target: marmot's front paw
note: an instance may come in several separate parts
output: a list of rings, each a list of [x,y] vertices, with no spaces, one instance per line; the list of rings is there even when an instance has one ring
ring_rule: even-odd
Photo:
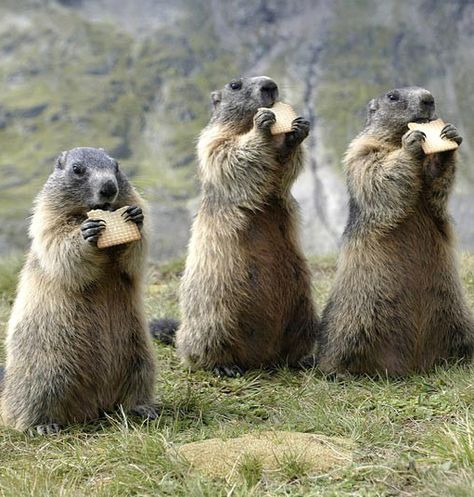
[[[101,232],[105,229],[106,225],[105,221],[98,219],[88,219],[82,223],[81,228],[81,232],[84,239],[91,244],[96,245]]]
[[[455,141],[459,146],[462,143],[463,139],[459,134],[457,128],[453,125],[449,123],[442,128],[440,136],[444,139],[447,139]]]
[[[143,224],[144,219],[144,215],[141,207],[137,206],[134,205],[127,208],[127,210],[122,213],[123,218],[124,216],[125,221],[130,221],[135,223],[140,228]]]
[[[308,120],[307,120],[302,117],[298,117],[292,121],[292,130],[285,135],[285,141],[286,145],[290,147],[294,147],[298,145],[308,136],[310,128],[310,124]]]
[[[275,114],[271,110],[266,108],[263,108],[258,110],[254,117],[254,124],[255,128],[263,131],[270,132],[270,128],[275,124],[276,120]]]
[[[402,138],[402,147],[406,150],[413,155],[417,157],[424,157],[424,152],[422,148],[422,144],[426,137],[425,133],[419,130],[409,130]]]

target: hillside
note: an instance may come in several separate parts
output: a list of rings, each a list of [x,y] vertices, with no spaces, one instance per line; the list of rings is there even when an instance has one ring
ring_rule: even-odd
[[[207,0],[166,2],[162,0],[6,0],[0,7],[0,195],[0,253],[26,247],[26,220],[33,197],[52,168],[55,156],[62,150],[81,145],[102,146],[121,161],[122,166],[151,202],[155,237],[153,257],[161,260],[184,252],[198,188],[195,176],[194,149],[197,135],[209,117],[209,93],[237,75],[268,74],[279,82],[282,96],[312,121],[313,130],[309,143],[311,161],[293,189],[302,206],[304,243],[310,253],[334,251],[345,220],[345,188],[340,166],[341,157],[349,141],[363,126],[366,101],[392,86],[413,84],[428,87],[437,97],[439,115],[458,126],[465,138],[461,151],[461,165],[452,206],[463,247],[474,248],[474,227],[468,223],[473,214],[474,174],[470,166],[473,155],[474,125],[469,112],[474,106],[474,95],[469,84],[474,78],[474,4],[467,0],[416,0],[412,2],[361,0],[356,2],[322,0],[291,2],[272,0],[252,2]]]

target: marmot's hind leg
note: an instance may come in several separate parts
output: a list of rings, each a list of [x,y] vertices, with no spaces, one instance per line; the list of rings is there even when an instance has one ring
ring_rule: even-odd
[[[2,414],[7,421],[18,430],[23,431],[29,430],[30,433],[45,434],[57,433],[64,424],[75,421],[82,422],[99,417],[99,411],[93,398],[79,394],[76,390],[72,392],[64,368],[53,371],[40,368],[33,379],[27,377],[23,371],[14,371],[14,375],[7,371],[5,386],[2,395]]]
[[[287,362],[291,366],[302,366],[305,358],[315,353],[316,340],[319,327],[319,321],[317,317],[311,299],[304,296],[295,311],[292,318],[284,331],[281,354],[282,360]]]
[[[447,345],[446,349],[446,358],[449,360],[470,361],[473,357],[474,353],[474,323],[468,321],[455,325],[451,325],[446,338]]]
[[[153,385],[154,387],[155,368],[153,358],[146,346],[142,349],[136,352],[130,361],[128,370],[125,374],[125,380],[123,385],[121,394],[118,399],[118,403],[122,404],[126,410],[132,414],[149,419],[156,419],[159,415],[153,398],[154,392]]]
[[[438,301],[436,312],[432,315],[427,329],[429,331],[423,344],[423,358],[425,359],[421,364],[421,369],[428,369],[433,367],[436,363],[443,362],[470,361],[473,357],[474,353],[474,318],[467,304],[454,298],[450,299],[446,298],[444,302]]]
[[[36,435],[49,435],[58,433],[61,429],[60,425],[56,423],[51,423],[47,424],[40,424],[33,427],[28,430],[29,435],[33,436]]]

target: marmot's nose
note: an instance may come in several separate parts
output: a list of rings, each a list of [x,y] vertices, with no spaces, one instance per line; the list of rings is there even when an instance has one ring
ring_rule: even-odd
[[[431,93],[427,92],[421,96],[421,104],[425,107],[434,107],[435,103],[434,98]]]
[[[101,187],[99,192],[101,196],[105,199],[110,199],[114,197],[117,193],[118,190],[116,184],[111,180],[107,180]]]
[[[268,79],[264,80],[261,85],[260,88],[262,93],[269,95],[271,98],[276,99],[278,96],[278,87],[276,83],[272,80],[268,78]]]

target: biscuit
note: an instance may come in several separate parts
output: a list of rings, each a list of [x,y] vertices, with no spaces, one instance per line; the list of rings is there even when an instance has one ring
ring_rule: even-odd
[[[445,151],[454,150],[458,148],[458,144],[452,140],[441,138],[440,134],[445,124],[441,119],[439,119],[426,123],[408,123],[408,128],[411,130],[420,130],[426,134],[426,138],[422,145],[423,150],[427,155]]]
[[[106,211],[98,209],[89,211],[87,214],[88,218],[93,219],[100,219],[106,222],[106,226],[100,235],[97,244],[97,248],[105,248],[122,244],[124,244],[141,239],[141,235],[137,226],[134,222],[125,220],[123,214],[128,208],[130,206],[125,206],[115,211]]]
[[[276,120],[275,124],[270,129],[272,135],[275,135],[283,133],[289,133],[292,129],[292,122],[297,116],[294,110],[290,105],[280,101],[277,101],[270,109],[275,114]]]

